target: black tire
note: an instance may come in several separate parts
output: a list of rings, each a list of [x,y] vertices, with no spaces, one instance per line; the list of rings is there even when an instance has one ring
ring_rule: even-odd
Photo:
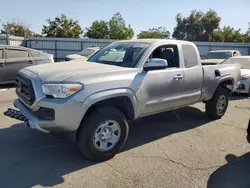
[[[250,119],[249,119],[247,131],[249,138],[250,136]]]
[[[103,108],[98,108],[92,111],[81,124],[78,132],[77,145],[79,149],[83,154],[86,157],[92,160],[97,161],[104,161],[113,158],[122,148],[127,140],[129,129],[127,120],[123,113],[119,110],[115,108],[111,107],[105,107]],[[117,143],[115,144],[114,144],[113,148],[108,151],[101,151],[97,149],[94,143],[94,136],[97,129],[99,125],[108,120],[113,120],[117,122],[119,124],[120,128],[120,137]]]
[[[247,94],[247,97],[250,97],[250,88],[249,86],[249,90]]]
[[[215,119],[220,119],[225,113],[227,109],[229,101],[229,93],[227,89],[223,87],[219,87],[214,94],[214,96],[210,100],[206,102],[206,112],[210,118]],[[219,99],[222,96],[226,97],[225,98],[225,102],[224,106],[222,110],[218,110],[217,107],[217,106]]]

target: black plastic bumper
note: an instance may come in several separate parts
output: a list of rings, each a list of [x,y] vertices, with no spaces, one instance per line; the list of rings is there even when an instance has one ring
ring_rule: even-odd
[[[23,122],[28,123],[28,120],[20,111],[12,109],[13,108],[8,108],[8,110],[3,113],[4,115],[9,117],[12,118],[22,121],[25,121]]]

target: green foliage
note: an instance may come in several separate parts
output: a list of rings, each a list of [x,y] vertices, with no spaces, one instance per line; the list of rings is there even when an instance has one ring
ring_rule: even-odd
[[[219,27],[220,21],[221,19],[214,10],[209,10],[208,12],[204,13],[200,11],[193,10],[191,13],[188,17],[182,17],[182,15],[181,14],[177,14],[176,19],[177,24],[175,28],[174,27],[173,38],[175,38],[180,40],[199,41],[208,41],[209,37],[213,32],[213,31]]]
[[[93,22],[91,27],[85,29],[88,31],[86,32],[85,36],[89,38],[100,39],[116,39],[121,40],[126,39],[130,39],[134,36],[134,32],[130,25],[126,26],[125,20],[124,20],[119,12],[115,14],[114,14],[111,19],[107,22],[106,22],[102,20],[99,21],[97,20]]]
[[[104,39],[109,38],[109,30],[108,23],[102,20],[100,21],[98,21],[97,20],[93,22],[91,27],[85,29],[87,30],[86,34],[86,37],[90,38],[99,39]]]
[[[119,12],[115,14],[114,14],[110,20],[108,24],[109,26],[110,33],[109,35],[110,39],[117,39],[121,40],[126,39],[130,39],[134,36],[134,32],[130,25],[126,26],[125,20],[124,20]]]
[[[170,35],[170,32],[163,27],[160,27],[156,28],[152,28],[146,31],[141,31],[137,36],[138,39],[149,38],[167,39],[169,39]]]
[[[39,36],[39,34],[35,33],[32,31],[31,31],[29,26],[21,22],[16,22],[12,21],[14,22],[8,22],[5,24],[3,24],[3,30],[2,32],[7,34],[10,35],[22,37],[32,37]]]
[[[80,37],[83,32],[77,20],[75,21],[66,17],[63,13],[61,16],[62,17],[57,17],[53,20],[50,19],[46,20],[48,23],[48,25],[43,25],[42,34],[43,34],[47,37],[72,38],[80,38]]]
[[[240,28],[239,30],[235,30],[235,29],[229,26],[227,27],[222,28],[224,29],[218,29],[211,34],[209,38],[209,41],[216,42],[244,42],[245,40],[245,35],[240,32]]]

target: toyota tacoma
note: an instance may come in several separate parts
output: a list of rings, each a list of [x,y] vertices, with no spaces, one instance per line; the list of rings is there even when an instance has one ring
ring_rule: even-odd
[[[18,99],[14,100],[14,105],[17,109],[9,109],[5,112],[6,116],[25,121],[26,125],[45,133],[69,133],[74,136],[76,144],[85,157],[94,160],[106,160],[111,158],[122,149],[127,139],[129,131],[128,121],[137,119],[141,117],[172,110],[190,105],[199,102],[205,103],[207,115],[214,119],[220,119],[225,113],[229,102],[228,95],[238,87],[240,79],[240,65],[214,65],[202,66],[198,49],[195,44],[187,41],[150,39],[134,40],[116,41],[103,48],[87,60],[75,60],[58,64],[40,65],[25,68],[19,71],[16,80]]]

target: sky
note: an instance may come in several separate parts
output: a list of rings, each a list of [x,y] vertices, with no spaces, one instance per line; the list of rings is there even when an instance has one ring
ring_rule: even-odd
[[[29,25],[34,32],[41,33],[42,25],[47,24],[46,19],[50,18],[52,19],[63,14],[79,21],[82,28],[91,26],[92,22],[96,20],[104,20],[108,21],[116,12],[120,12],[125,20],[126,24],[130,24],[137,35],[142,30],[146,30],[153,27],[163,26],[172,33],[176,24],[175,17],[179,12],[184,16],[188,16],[193,9],[200,10],[204,12],[210,9],[215,10],[222,19],[221,23],[221,27],[226,26],[231,26],[236,29],[240,29],[244,32],[246,32],[248,27],[248,22],[250,22],[250,0],[66,0],[44,0],[40,1],[32,0],[11,0],[13,1],[0,0],[1,7],[0,14],[2,22],[5,22],[15,20],[19,20]]]

